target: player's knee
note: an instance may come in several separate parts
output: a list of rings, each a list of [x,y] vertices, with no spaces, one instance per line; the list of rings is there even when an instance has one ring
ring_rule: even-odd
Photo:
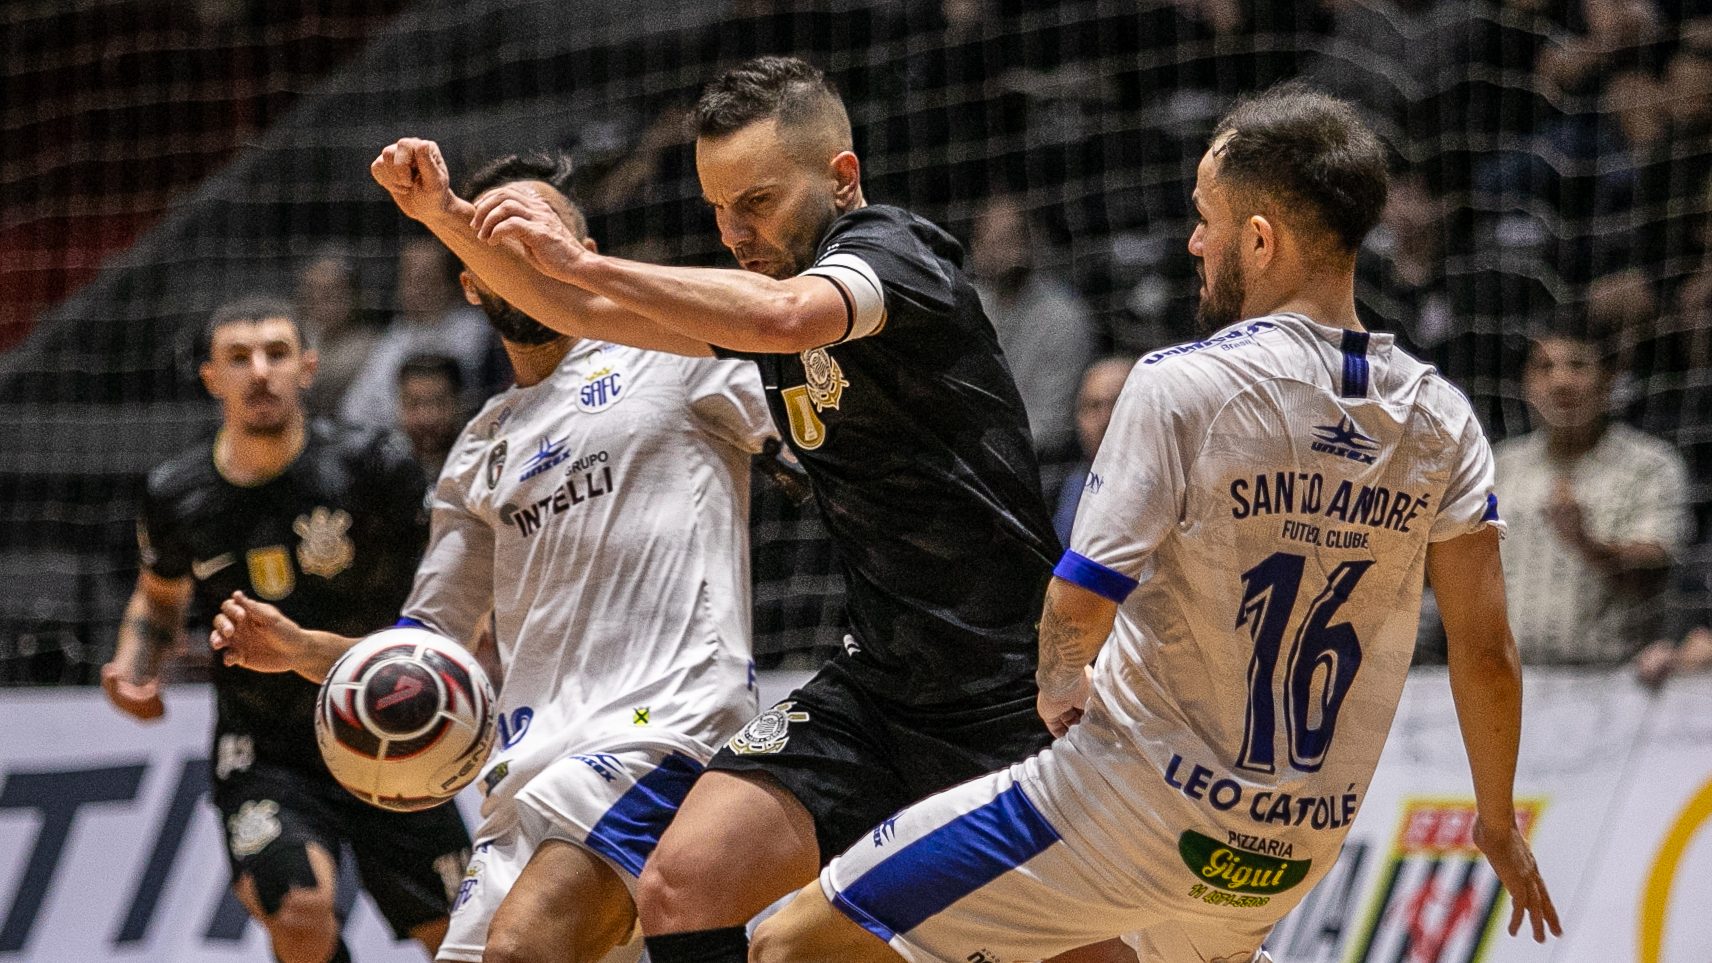
[[[267,924],[275,953],[282,963],[325,963],[333,954],[337,940],[337,924],[331,892],[323,889],[293,888],[284,895],[277,911],[268,918]]]
[[[645,931],[666,931],[663,925],[669,918],[675,908],[679,908],[690,892],[690,872],[685,860],[662,847],[648,861],[638,879],[636,894],[637,911]]]
[[[756,929],[751,938],[749,963],[786,963],[794,959],[801,959],[801,955],[793,955],[798,941],[791,922],[775,916],[765,921]]]
[[[674,845],[674,834],[668,833],[646,863],[638,880],[635,905],[645,932],[673,932],[687,924],[694,928],[693,914],[699,898],[705,898],[709,891],[707,880],[718,877],[718,867],[706,858],[706,847],[694,845]],[[737,868],[728,866],[727,883],[737,883],[728,875]]]

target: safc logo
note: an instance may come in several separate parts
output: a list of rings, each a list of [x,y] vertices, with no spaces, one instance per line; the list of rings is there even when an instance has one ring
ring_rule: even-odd
[[[1371,453],[1378,450],[1379,445],[1376,440],[1359,432],[1349,417],[1345,416],[1335,425],[1315,426],[1314,430],[1317,440],[1311,443],[1311,450],[1366,464],[1373,464],[1377,457]]]

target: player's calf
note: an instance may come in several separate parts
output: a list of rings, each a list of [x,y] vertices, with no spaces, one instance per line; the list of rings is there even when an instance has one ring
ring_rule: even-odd
[[[291,889],[285,894],[278,911],[263,921],[270,935],[274,952],[281,963],[324,963],[349,958],[338,938],[338,925],[334,912],[332,893],[316,889]]]
[[[761,924],[754,935],[749,960],[753,963],[800,963],[811,960],[836,960],[842,963],[896,963],[902,958],[878,937],[863,928],[829,904],[817,880],[803,889],[778,913]]]
[[[330,854],[319,846],[291,840],[278,840],[250,859],[234,887],[241,902],[267,930],[275,955],[283,963],[345,963],[350,957],[339,939],[334,904],[335,865]]]

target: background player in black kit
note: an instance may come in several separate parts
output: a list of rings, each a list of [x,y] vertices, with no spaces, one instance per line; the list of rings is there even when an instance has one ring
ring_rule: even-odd
[[[654,963],[745,960],[744,923],[776,898],[814,878],[820,864],[908,802],[976,775],[984,764],[1019,761],[1049,741],[1035,708],[1033,623],[1058,546],[1041,496],[1022,403],[976,294],[962,274],[960,245],[938,227],[899,208],[866,205],[845,107],[817,70],[794,58],[764,57],[741,65],[711,83],[695,110],[698,175],[721,232],[744,271],[654,266],[586,253],[535,196],[501,188],[472,206],[454,198],[436,144],[407,138],[386,149],[371,168],[405,213],[425,223],[492,288],[531,317],[571,333],[693,355],[717,350],[757,361],[774,416],[810,477],[846,576],[851,651],[734,737],[694,787],[642,876],[637,903]]]
[[[142,719],[161,715],[156,669],[160,650],[176,638],[188,617],[205,624],[234,590],[272,601],[296,621],[345,634],[360,635],[391,624],[408,591],[425,538],[422,473],[400,440],[374,431],[353,431],[307,421],[302,402],[316,363],[286,305],[254,298],[219,309],[206,327],[210,355],[200,371],[204,384],[222,406],[222,428],[212,447],[200,444],[150,473],[139,525],[142,565],[113,662],[103,668],[103,683],[117,707]],[[217,705],[213,797],[220,811],[237,894],[270,934],[275,955],[284,963],[348,961],[334,914],[333,886],[341,841],[352,845],[361,879],[399,938],[415,937],[433,953],[445,931],[449,902],[468,856],[469,837],[453,805],[403,815],[370,807],[335,783],[318,753],[312,724],[317,685],[294,673],[264,674],[214,661],[213,677]]]

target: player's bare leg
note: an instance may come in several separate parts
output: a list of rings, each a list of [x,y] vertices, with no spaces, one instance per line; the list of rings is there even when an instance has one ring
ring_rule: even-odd
[[[588,851],[563,840],[548,839],[539,846],[500,905],[489,925],[483,963],[594,963],[628,940],[635,928],[636,912],[629,892],[614,870]]]
[[[449,920],[446,916],[414,926],[410,931],[410,937],[423,946],[431,959],[436,955],[448,929]]]
[[[644,869],[638,889],[638,909],[644,932],[649,937],[741,926],[780,897],[817,879],[820,854],[811,816],[795,797],[768,777],[713,770],[700,776]]]
[[[806,886],[781,910],[758,927],[750,951],[750,963],[798,963],[810,960],[837,960],[841,963],[896,963],[902,958],[889,945],[830,905],[817,881]]]
[[[270,913],[265,908],[254,879],[248,873],[237,880],[234,890],[240,901],[268,932],[274,953],[281,963],[329,963],[338,945],[338,924],[334,910],[334,885],[336,866],[332,857],[323,847],[311,843],[304,847],[317,884],[313,887],[293,886],[285,891],[276,910]]]

